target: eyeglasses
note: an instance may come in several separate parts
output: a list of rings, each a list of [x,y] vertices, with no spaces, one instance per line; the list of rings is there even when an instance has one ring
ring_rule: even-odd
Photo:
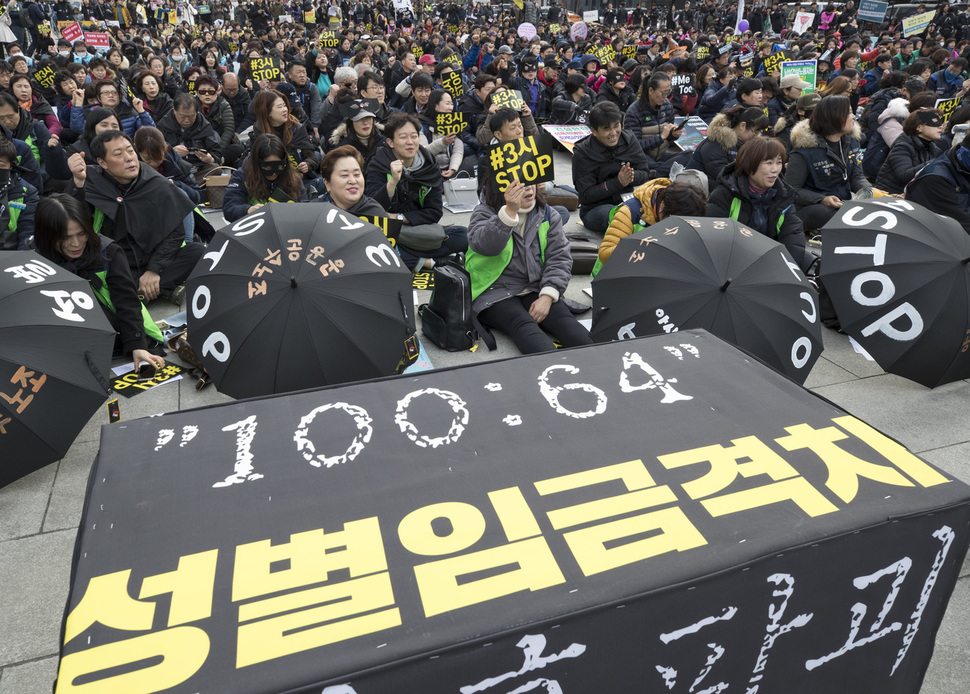
[[[118,96],[118,91],[111,89],[103,89],[99,94],[99,96]]]
[[[350,81],[342,84],[343,87],[354,87],[357,85],[357,81]]]
[[[665,98],[669,96],[672,92],[672,91],[673,90],[669,89],[664,91],[652,90],[653,91],[658,91],[658,92],[661,96]]]
[[[199,89],[198,91],[197,89],[197,94],[202,95],[214,95],[216,94],[216,90],[208,89]]]

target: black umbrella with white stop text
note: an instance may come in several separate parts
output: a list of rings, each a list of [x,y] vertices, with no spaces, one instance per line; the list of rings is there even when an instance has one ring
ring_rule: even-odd
[[[821,276],[838,315],[842,329],[859,342],[884,370],[931,387],[970,377],[970,238],[957,221],[937,214],[913,202],[888,198],[847,202],[825,226]]]
[[[97,408],[104,403],[110,389],[108,379],[115,333],[86,281],[46,260],[33,251],[0,252],[0,487],[63,457]]]
[[[220,391],[238,398],[270,394],[392,375],[413,344],[414,324],[412,278],[380,229],[330,204],[270,203],[218,233],[186,284],[189,298],[188,326],[191,343]]]
[[[621,240],[592,284],[594,310],[591,337],[599,342],[673,332],[683,329],[702,328],[744,349],[799,383],[804,382],[821,352],[822,341],[817,292],[781,244],[730,219],[671,217]]]

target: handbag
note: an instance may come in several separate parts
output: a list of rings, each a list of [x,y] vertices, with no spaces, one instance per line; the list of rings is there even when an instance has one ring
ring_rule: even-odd
[[[398,241],[404,247],[419,251],[430,251],[439,249],[447,237],[443,225],[436,224],[424,224],[411,226],[407,225],[402,225]]]
[[[470,275],[464,266],[463,260],[442,259],[437,262],[433,269],[435,285],[429,303],[418,308],[422,319],[422,332],[437,346],[448,351],[458,351],[474,349],[480,337],[485,341],[487,347],[491,350],[495,348],[494,336],[479,323],[472,310],[471,287]]]
[[[450,179],[445,180],[443,185],[444,195],[443,205],[450,213],[467,213],[472,211],[479,201],[477,188],[478,184],[477,180],[472,178],[467,172],[460,171]]]

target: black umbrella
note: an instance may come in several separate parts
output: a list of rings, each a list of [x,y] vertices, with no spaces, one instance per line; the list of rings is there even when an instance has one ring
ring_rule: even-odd
[[[185,285],[190,298],[188,318],[189,339],[220,391],[238,398],[278,393],[394,374],[406,351],[406,342],[414,333],[412,277],[378,228],[328,203],[271,203],[218,233]]]
[[[857,340],[884,370],[932,387],[970,376],[970,238],[957,221],[936,214],[910,201],[885,198],[846,203],[824,227],[822,279],[835,307],[842,329]]]
[[[94,412],[105,400],[110,389],[108,378],[115,332],[104,315],[87,282],[51,263],[32,251],[0,252],[0,453],[0,487],[63,457]]]
[[[784,246],[730,219],[672,217],[621,240],[592,284],[594,312],[591,336],[597,341],[632,338],[700,327],[748,351],[802,384],[823,349],[816,291],[794,263]]]

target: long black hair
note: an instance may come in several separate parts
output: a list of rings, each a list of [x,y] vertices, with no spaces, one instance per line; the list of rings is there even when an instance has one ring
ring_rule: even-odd
[[[60,253],[58,246],[67,235],[70,220],[80,224],[86,238],[85,247],[80,260],[84,265],[98,261],[101,251],[101,244],[98,236],[94,231],[91,217],[84,205],[73,197],[63,193],[54,193],[48,196],[41,197],[36,207],[34,239],[37,250],[41,255],[59,265],[68,259]]]

